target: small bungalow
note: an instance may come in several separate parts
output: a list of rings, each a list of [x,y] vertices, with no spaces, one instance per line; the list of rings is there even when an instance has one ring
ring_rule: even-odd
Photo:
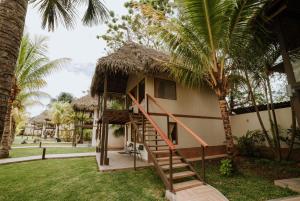
[[[24,133],[24,135],[47,137],[48,135],[52,137],[54,136],[55,132],[55,125],[51,123],[51,116],[48,110],[46,110],[34,117],[32,117],[26,126]]]
[[[98,60],[91,86],[91,95],[98,98],[98,106],[99,116],[97,124],[97,140],[98,154],[97,159],[101,166],[110,164],[107,152],[107,142],[110,137],[108,124],[120,124],[125,126],[125,144],[130,153],[134,153],[134,157],[139,156],[144,160],[153,162],[167,189],[171,191],[176,191],[200,185],[205,181],[204,170],[201,177],[188,162],[192,158],[201,160],[204,166],[205,157],[226,153],[224,144],[225,138],[217,97],[207,86],[200,89],[188,88],[175,81],[165,67],[170,57],[161,52],[133,43],[128,43],[113,53]],[[123,106],[118,109],[112,108],[107,104],[108,100],[118,102]],[[183,178],[190,178],[183,182],[177,180]],[[182,168],[187,168],[183,172]]]

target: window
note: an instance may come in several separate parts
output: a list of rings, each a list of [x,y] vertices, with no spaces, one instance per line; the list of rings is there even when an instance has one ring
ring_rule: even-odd
[[[167,99],[176,100],[176,83],[173,81],[156,78],[154,80],[155,96],[156,98],[160,98]]]
[[[168,127],[168,133],[169,131],[168,136],[170,140],[171,140],[173,144],[178,144],[178,135],[177,128],[177,124],[172,122],[169,122]]]
[[[140,104],[145,98],[145,79],[144,79],[139,83],[138,88],[139,94],[138,92],[139,96],[139,100],[138,100]]]

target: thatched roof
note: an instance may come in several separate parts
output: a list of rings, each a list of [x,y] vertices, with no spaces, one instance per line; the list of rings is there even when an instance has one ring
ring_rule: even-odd
[[[169,61],[169,56],[164,53],[143,46],[135,43],[126,44],[115,52],[107,56],[100,58],[97,63],[91,86],[91,92],[92,96],[103,93],[103,85],[104,75],[107,74],[108,76],[108,80],[110,83],[108,87],[112,87],[111,88],[110,92],[117,92],[124,91],[124,84],[126,88],[126,86],[128,75],[134,73],[154,74],[166,72],[166,68],[163,67]]]
[[[87,95],[72,101],[71,105],[73,106],[74,110],[83,111],[92,111],[96,108],[97,108],[98,103],[97,98],[94,98],[90,96],[92,95]]]
[[[44,111],[38,115],[34,117],[33,116],[30,120],[31,123],[44,123],[46,121],[51,121],[51,115],[49,111],[47,110]]]

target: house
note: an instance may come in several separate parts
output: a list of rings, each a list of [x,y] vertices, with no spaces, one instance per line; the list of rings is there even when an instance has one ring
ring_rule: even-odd
[[[99,115],[97,129],[98,151],[100,152],[97,159],[101,165],[109,165],[107,150],[107,143],[110,138],[109,129],[109,124],[121,124],[125,126],[125,137],[126,145],[132,148],[135,157],[139,153],[144,160],[153,162],[167,189],[174,191],[200,185],[205,181],[204,172],[201,178],[188,162],[187,158],[201,157],[226,153],[224,144],[225,138],[224,131],[217,98],[211,89],[205,86],[200,89],[188,88],[175,81],[165,67],[169,58],[167,54],[133,43],[128,43],[110,55],[99,59],[91,85],[91,95],[98,98],[99,106]],[[107,101],[117,101],[124,107],[117,109],[111,108]],[[177,178],[196,177],[189,181],[176,183]],[[188,168],[183,172],[176,172],[176,168]]]
[[[97,106],[98,104],[97,99],[92,97],[88,93],[88,95],[83,96],[75,100],[73,100],[71,104],[75,112],[85,114],[89,117],[89,120],[85,122],[80,121],[75,123],[75,129],[78,128],[81,136],[83,135],[83,129],[92,129],[92,147],[96,147],[97,142],[96,135],[97,128],[98,112]],[[113,129],[111,129],[110,132],[110,136],[108,143],[108,148],[111,149],[122,149],[124,146],[124,137],[120,136],[121,137],[116,137],[111,133],[113,133]]]
[[[54,136],[55,132],[55,127],[51,122],[51,116],[49,111],[47,110],[45,110],[38,115],[31,118],[27,124],[24,133],[24,135],[36,136],[40,136],[47,137],[47,135],[52,136]]]

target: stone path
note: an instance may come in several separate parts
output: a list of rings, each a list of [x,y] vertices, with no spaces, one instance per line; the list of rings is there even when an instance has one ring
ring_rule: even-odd
[[[72,158],[85,157],[89,157],[96,156],[96,153],[94,152],[89,152],[85,153],[77,153],[59,154],[46,154],[45,159],[55,159]],[[39,156],[35,156],[21,157],[15,158],[1,159],[0,161],[0,165],[3,164],[7,164],[16,163],[32,161],[38,160],[42,160],[42,156],[40,154]]]
[[[279,186],[283,188],[288,188],[293,191],[300,193],[300,178],[291,178],[289,179],[275,180],[274,183],[276,186]]]
[[[177,192],[175,193],[177,194],[173,194],[168,191],[166,193],[166,197],[171,201],[229,201],[225,196],[216,189],[213,187],[207,184],[208,185],[204,185],[193,188],[188,189]]]

